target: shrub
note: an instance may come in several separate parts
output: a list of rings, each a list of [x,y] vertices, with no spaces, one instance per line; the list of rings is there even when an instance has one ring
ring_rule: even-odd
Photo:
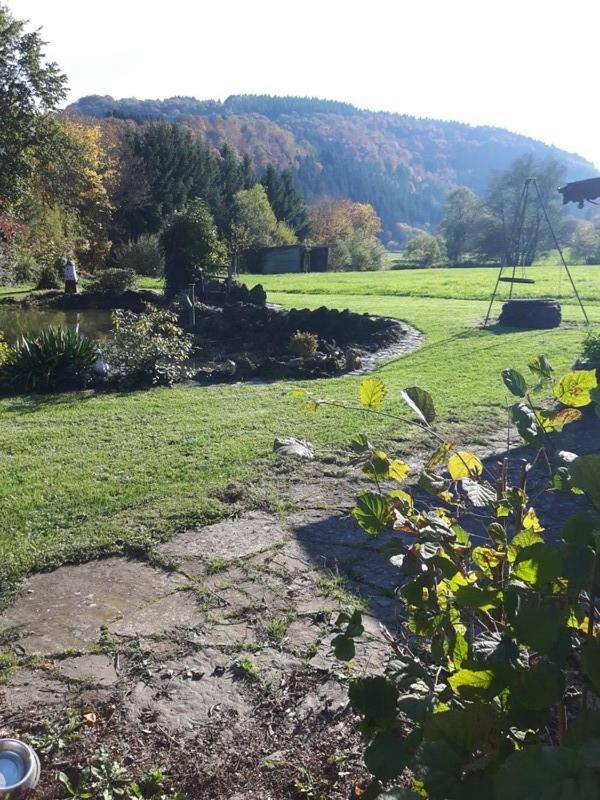
[[[198,200],[190,204],[186,210],[175,214],[163,232],[161,240],[165,255],[165,294],[170,297],[187,288],[189,284],[196,280],[200,269],[209,270],[225,263],[227,258],[226,249],[219,239],[217,229],[208,207],[202,202]]]
[[[150,308],[144,314],[138,314],[128,311],[117,310],[113,312],[114,335],[112,340],[105,346],[103,355],[109,369],[109,377],[123,383],[133,385],[169,385],[190,377],[191,373],[188,363],[192,347],[190,339],[178,324],[176,315],[167,311]]]
[[[60,289],[62,285],[59,275],[55,267],[46,264],[41,270],[36,285],[36,290]]]
[[[440,236],[435,236],[425,233],[421,233],[411,240],[406,247],[405,254],[406,259],[422,267],[439,267],[447,264],[447,254],[444,240]]]
[[[290,352],[304,359],[311,358],[317,352],[318,344],[318,336],[313,333],[305,331],[297,331],[290,337],[289,348]]]
[[[415,478],[420,492],[414,499],[405,483],[411,471],[409,465],[374,447],[363,433],[351,442],[354,462],[374,484],[374,490],[360,492],[352,516],[369,536],[387,535],[382,548],[398,571],[401,631],[396,639],[387,633],[391,656],[386,673],[353,678],[349,691],[351,706],[363,719],[362,729],[367,738],[365,764],[374,777],[364,797],[445,800],[476,798],[527,800],[574,797],[598,797],[600,761],[587,755],[597,750],[600,739],[600,646],[598,616],[600,541],[597,511],[600,507],[600,455],[555,454],[550,435],[582,417],[581,408],[593,402],[597,381],[594,369],[570,372],[558,379],[544,355],[530,362],[531,382],[515,369],[503,370],[502,379],[513,398],[507,409],[523,441],[545,450],[546,464],[555,466],[550,488],[587,495],[597,512],[582,513],[558,523],[560,542],[546,535],[528,496],[529,465],[521,461],[520,469],[509,469],[508,457],[492,475],[474,453],[458,449],[434,429],[435,405],[427,391],[414,386],[400,393],[412,415],[406,418],[383,411],[386,393],[382,380],[370,377],[360,385],[360,406],[314,397],[307,391],[295,390],[314,409],[327,405],[364,410],[418,426],[437,446]],[[339,614],[332,644],[339,659],[351,661],[364,630],[360,608]],[[551,395],[554,405],[545,397],[533,406],[532,393]],[[469,517],[475,533],[467,531]]]
[[[582,354],[585,359],[591,362],[600,362],[600,331],[596,330],[589,330],[583,341]]]
[[[102,294],[116,296],[122,295],[125,292],[134,288],[136,283],[136,274],[132,269],[110,268],[99,271],[90,286],[91,290]]]
[[[50,327],[34,338],[22,337],[15,344],[8,348],[4,362],[0,365],[0,383],[15,391],[50,391],[82,388],[90,377],[97,355],[97,344],[93,340],[87,339],[70,330]]]
[[[115,250],[115,259],[122,267],[132,269],[139,275],[158,277],[164,275],[164,255],[158,235],[150,234],[142,234],[139,238],[122,245]]]
[[[9,346],[6,342],[2,331],[0,331],[0,366],[6,361],[8,354],[9,350]]]

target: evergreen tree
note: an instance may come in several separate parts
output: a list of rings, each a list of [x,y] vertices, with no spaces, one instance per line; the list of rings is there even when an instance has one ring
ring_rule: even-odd
[[[311,230],[308,212],[306,205],[296,186],[292,172],[287,168],[280,175],[272,165],[268,165],[261,182],[265,189],[272,208],[278,220],[286,223],[296,234],[300,240],[307,238]]]

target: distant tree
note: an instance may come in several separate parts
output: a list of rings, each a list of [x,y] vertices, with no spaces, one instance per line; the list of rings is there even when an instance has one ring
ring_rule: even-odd
[[[553,159],[539,160],[529,154],[515,160],[509,169],[495,176],[491,181],[487,192],[486,203],[488,210],[501,222],[504,235],[504,250],[508,264],[519,263],[530,266],[538,253],[548,250],[552,245],[552,240],[539,205],[534,186],[529,187],[531,200],[528,204],[522,227],[522,237],[513,240],[512,234],[520,199],[526,179],[530,177],[535,177],[550,220],[557,235],[562,236],[564,213],[556,188],[564,181],[564,166]]]
[[[256,176],[252,165],[252,161],[249,155],[246,152],[243,157],[241,166],[243,179],[243,189],[249,189],[256,184]]]
[[[26,22],[15,19],[7,7],[0,4],[0,203],[9,203],[18,199],[20,193],[24,190],[33,170],[32,152],[42,151],[55,129],[55,123],[50,114],[66,95],[66,78],[54,63],[45,61],[43,50],[44,43],[38,32],[26,32]]]
[[[577,220],[575,227],[570,239],[571,255],[572,259],[579,263],[598,263],[600,260],[600,231],[599,227],[589,220]]]
[[[405,251],[405,256],[410,262],[422,267],[437,267],[444,266],[447,262],[447,257],[444,240],[438,236],[433,236],[426,233],[422,233],[411,240],[408,245]]]
[[[269,164],[261,181],[266,190],[269,201],[278,220],[284,222],[293,230],[300,240],[304,240],[309,236],[311,229],[307,207],[297,188],[292,172],[288,169],[278,173],[273,166]]]
[[[250,189],[238,191],[234,197],[231,226],[231,243],[233,251],[254,250],[264,247],[285,244],[293,244],[296,240],[294,232],[284,223],[278,221],[270,204],[265,187],[261,184],[257,184]]]
[[[449,264],[459,265],[466,254],[473,250],[475,225],[481,214],[481,203],[470,189],[463,187],[459,187],[448,196],[444,217],[440,226],[441,233],[444,237]]]
[[[318,244],[329,244],[338,240],[347,238],[357,231],[372,236],[379,232],[381,226],[380,221],[373,207],[367,203],[356,203],[344,198],[335,198],[327,197],[310,208],[310,221],[312,229],[312,238]]]
[[[159,232],[165,220],[174,212],[183,208],[190,197],[192,187],[196,186],[201,166],[201,150],[189,131],[178,125],[166,123],[152,123],[143,126],[133,132],[129,144],[129,149],[133,163],[139,166],[141,173],[139,177],[147,188],[146,199],[139,206],[131,208],[131,215],[127,217],[121,213],[121,224],[129,238],[136,238],[143,233]]]
[[[214,220],[207,206],[201,200],[195,200],[183,211],[175,213],[162,234],[161,241],[165,257],[165,293],[169,298],[185,288],[197,279],[200,269],[210,270],[216,266],[223,265],[227,259],[227,252],[219,237]]]

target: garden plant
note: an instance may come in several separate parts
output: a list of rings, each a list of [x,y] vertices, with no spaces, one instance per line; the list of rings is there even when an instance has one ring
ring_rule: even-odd
[[[599,590],[600,517],[593,511],[572,517],[562,527],[558,542],[547,536],[527,491],[531,464],[523,462],[513,485],[509,484],[508,458],[490,475],[477,455],[443,439],[434,429],[435,407],[429,392],[413,386],[401,394],[415,416],[403,422],[423,427],[437,443],[410,492],[405,483],[411,472],[407,464],[374,447],[365,434],[357,434],[351,445],[356,465],[374,482],[374,490],[361,492],[352,515],[368,535],[385,538],[383,547],[399,571],[399,637],[385,631],[391,655],[385,674],[359,677],[350,682],[349,694],[352,707],[361,717],[366,742],[365,763],[373,778],[361,800],[463,800],[487,797],[496,800],[593,800],[600,797],[600,628],[595,601]],[[556,452],[552,436],[583,416],[582,409],[599,400],[595,371],[572,371],[557,379],[548,359],[541,355],[529,363],[532,380],[512,368],[501,375],[514,400],[507,409],[522,439],[550,466],[548,491],[585,493],[596,508],[600,508],[600,456]],[[384,410],[386,387],[379,378],[369,378],[360,385],[360,406],[316,397],[297,389],[311,410],[327,405],[355,413],[358,409],[398,419]],[[333,645],[339,658],[351,661],[363,631],[361,611],[352,608],[338,617]]]

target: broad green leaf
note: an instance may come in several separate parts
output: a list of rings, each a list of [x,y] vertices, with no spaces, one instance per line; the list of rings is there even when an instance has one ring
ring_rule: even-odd
[[[369,477],[373,479],[382,480],[388,478],[390,461],[385,452],[378,450],[374,450],[363,468],[363,472]]]
[[[457,589],[455,593],[455,597],[456,603],[459,608],[469,608],[487,611],[497,608],[502,604],[503,596],[502,592],[498,589],[491,587],[481,588],[474,586],[465,586]]]
[[[593,534],[594,530],[600,529],[600,520],[596,519],[589,513],[582,512],[571,517],[567,520],[562,529],[562,539],[569,544],[576,544],[586,546],[594,546],[594,541]]]
[[[401,392],[401,397],[423,422],[429,424],[434,420],[436,415],[433,400],[429,392],[418,387],[409,387]]]
[[[512,368],[503,370],[502,374],[502,378],[506,386],[512,394],[518,397],[524,397],[527,393],[527,383],[523,375],[518,371]]]
[[[463,663],[467,660],[469,652],[469,645],[464,635],[459,632],[455,632],[453,641],[451,643],[451,651],[450,655],[455,669],[460,669]]]
[[[371,774],[383,781],[391,780],[399,775],[407,765],[408,755],[404,750],[402,738],[395,732],[389,731],[380,731],[374,738],[367,748],[364,754],[365,764]]]
[[[373,410],[380,410],[383,406],[385,395],[385,386],[382,380],[378,378],[371,377],[362,381],[359,391],[359,397],[361,404]]]
[[[494,677],[493,671],[488,669],[461,669],[448,679],[448,683],[454,692],[468,699],[474,699],[478,697],[485,697],[492,684]]]
[[[517,553],[512,572],[513,576],[531,585],[538,587],[551,582],[561,575],[562,565],[560,555],[554,546],[544,543],[537,543],[520,549]]]
[[[537,533],[531,530],[523,530],[514,536],[509,545],[508,550],[508,559],[510,563],[514,562],[519,551],[524,548],[539,543],[543,543],[543,538]]]
[[[387,496],[392,499],[392,506],[404,514],[409,514],[413,509],[413,498],[409,493],[401,489],[395,489],[387,492]]]
[[[396,706],[398,698],[398,691],[392,683],[382,676],[355,679],[351,681],[349,689],[349,699],[354,711],[363,715],[368,727],[372,728],[385,729],[389,727],[396,721]]]
[[[439,496],[449,488],[449,482],[442,477],[434,473],[425,470],[419,475],[418,486],[426,492],[435,496]]]
[[[511,416],[517,428],[519,435],[527,442],[533,442],[542,432],[534,411],[525,403],[520,402],[511,406]]]
[[[521,604],[512,624],[519,642],[542,654],[546,653],[556,644],[564,622],[564,613],[551,605],[531,602]]]
[[[600,641],[596,638],[591,639],[587,638],[581,652],[581,660],[583,672],[590,682],[596,693],[600,694]]]
[[[564,405],[574,407],[582,407],[588,405],[591,401],[591,390],[597,387],[596,370],[576,370],[568,373],[561,378],[554,386],[554,396]]]
[[[470,752],[484,747],[486,742],[497,732],[499,720],[497,712],[492,705],[478,702],[474,702],[461,709],[453,708],[429,716],[426,721],[426,738],[432,740],[443,740],[465,752]]]
[[[546,745],[531,745],[510,755],[500,766],[495,775],[494,782],[494,800],[598,800],[597,790],[590,793],[580,793],[578,786],[581,764],[574,751],[569,748]]]
[[[357,500],[357,504],[351,514],[363,530],[370,534],[375,535],[380,533],[387,527],[391,510],[388,502],[381,494],[366,491],[359,494]]]
[[[467,451],[458,451],[450,456],[448,463],[448,470],[453,480],[459,480],[465,478],[470,478],[481,475],[483,471],[483,465],[479,458],[474,454]]]
[[[561,700],[564,690],[564,676],[557,665],[548,661],[541,661],[530,668],[518,668],[512,675],[511,688],[513,701],[523,708],[532,711],[541,711],[549,708]]]
[[[359,433],[354,436],[350,443],[350,448],[356,453],[360,455],[365,454],[369,452],[373,449],[371,444],[367,437],[364,433]]]
[[[583,490],[590,499],[596,508],[600,508],[600,456],[596,455],[587,455],[576,458],[569,466],[569,475],[574,486]]]
[[[340,634],[333,638],[331,643],[334,649],[335,657],[342,661],[350,661],[354,658],[356,653],[355,648],[355,644],[352,638],[344,634]]]

